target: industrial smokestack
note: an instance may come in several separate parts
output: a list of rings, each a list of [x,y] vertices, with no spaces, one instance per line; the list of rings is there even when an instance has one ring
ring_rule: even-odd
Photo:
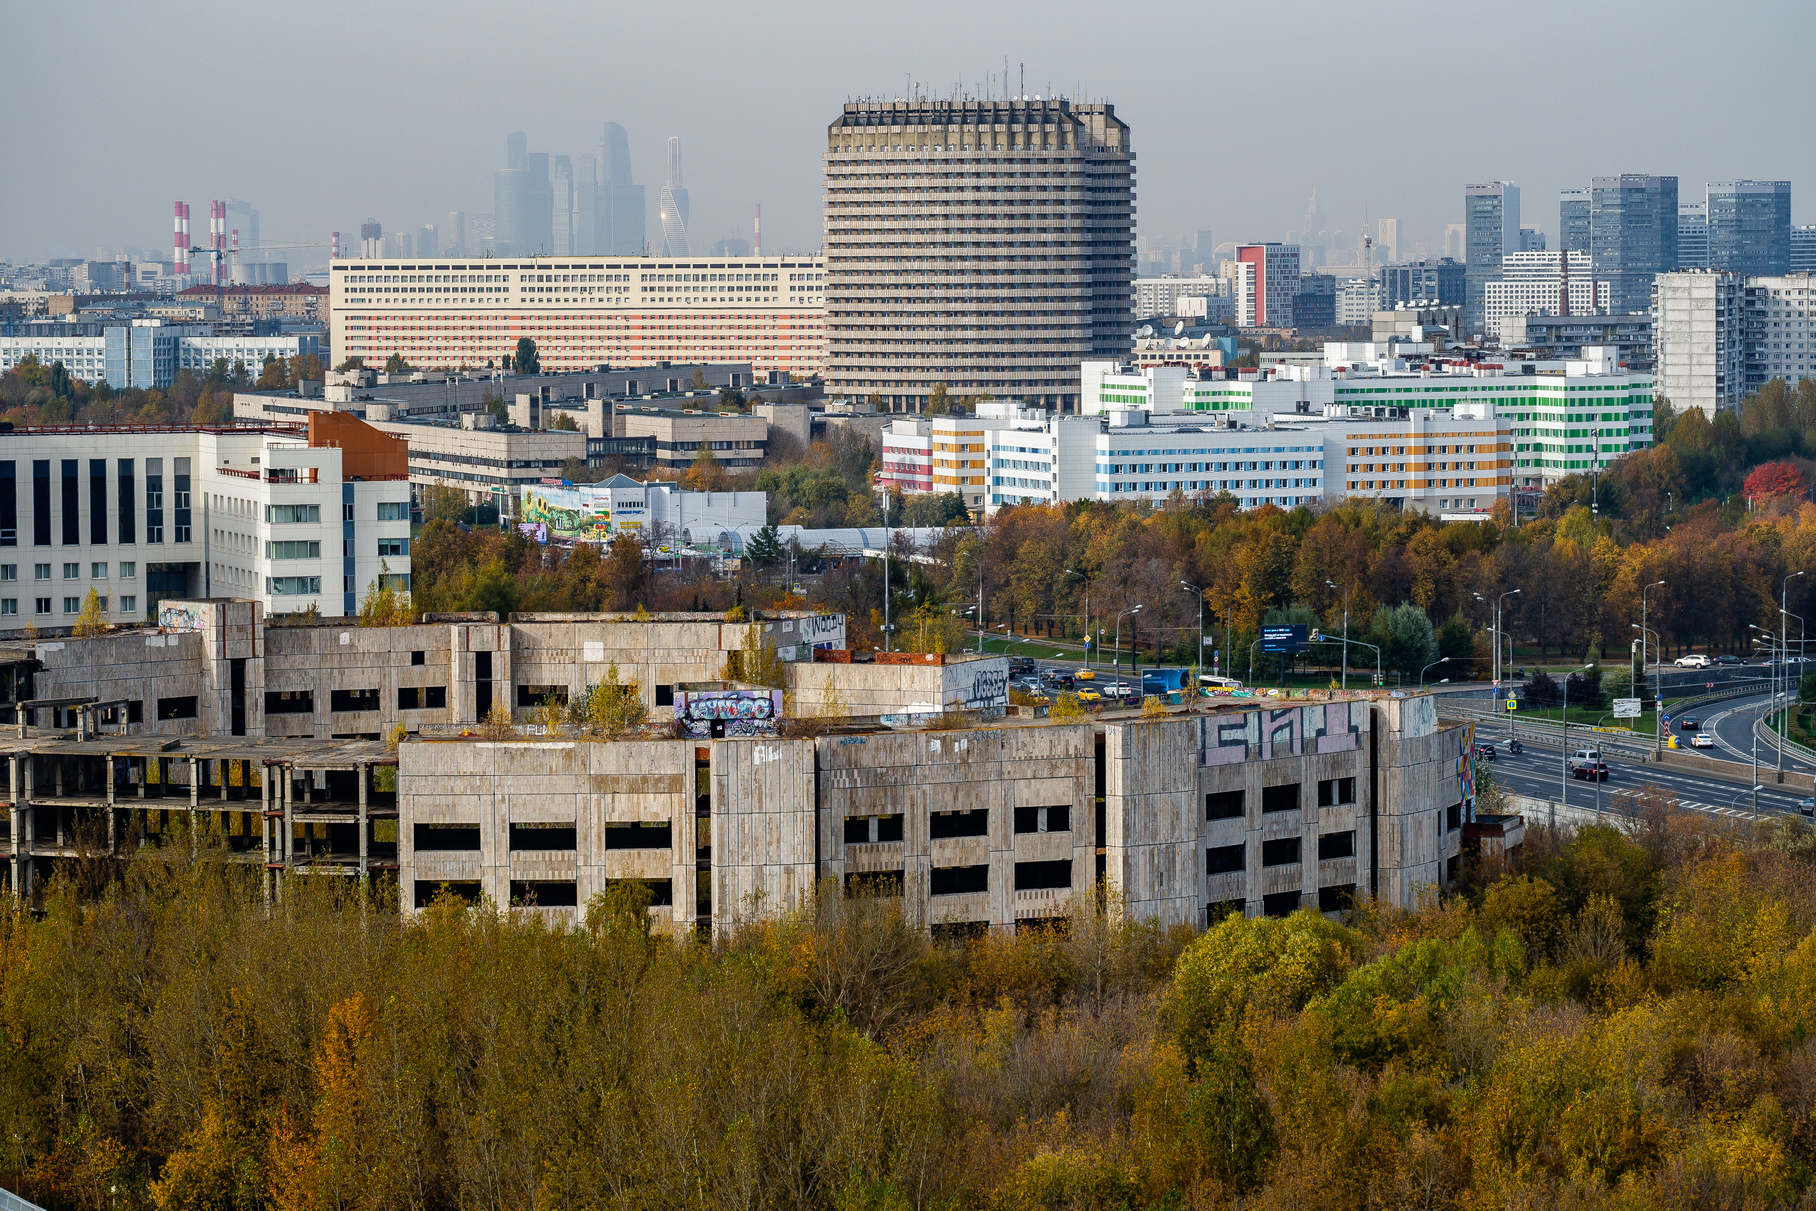
[[[340,233],[334,230],[331,234],[331,260],[336,260],[340,259]]]
[[[187,256],[186,252],[187,246],[184,228],[184,205],[180,200],[174,203],[173,218],[173,272],[180,273],[186,272]]]
[[[754,254],[760,257],[762,254],[760,228],[761,206],[756,202],[753,233],[753,242]]]

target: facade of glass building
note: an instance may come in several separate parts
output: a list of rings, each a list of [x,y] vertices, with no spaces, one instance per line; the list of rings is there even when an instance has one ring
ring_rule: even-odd
[[[1710,183],[1707,187],[1708,267],[1750,275],[1780,275],[1790,271],[1791,182],[1740,180]]]
[[[1616,315],[1643,312],[1651,308],[1654,277],[1678,268],[1678,183],[1676,177],[1623,173],[1619,176],[1593,178],[1591,190],[1591,254],[1596,278],[1609,280],[1612,293],[1609,310]]]

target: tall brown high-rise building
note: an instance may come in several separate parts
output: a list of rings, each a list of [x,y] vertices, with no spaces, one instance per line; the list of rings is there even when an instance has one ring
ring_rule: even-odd
[[[951,394],[1017,399],[1066,410],[1077,408],[1082,360],[1125,357],[1130,348],[1133,313],[1133,160],[1128,128],[1108,105],[1020,99],[1000,102],[922,100],[849,103],[827,132],[825,229],[828,391],[881,399],[891,411],[920,411],[937,383]]]

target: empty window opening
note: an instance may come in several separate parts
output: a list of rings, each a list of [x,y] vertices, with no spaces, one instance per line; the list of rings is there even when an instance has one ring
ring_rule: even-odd
[[[930,894],[934,896],[965,894],[988,891],[988,864],[970,866],[934,867],[930,873]]]
[[[571,881],[525,881],[511,880],[510,885],[510,900],[513,905],[540,907],[578,907],[577,883]]]
[[[379,691],[376,687],[371,689],[331,690],[330,708],[332,713],[348,713],[374,711],[380,710]]]
[[[551,823],[530,822],[509,824],[509,848],[513,851],[577,851],[577,826],[572,822]]]
[[[902,896],[904,887],[904,872],[900,869],[864,872],[848,872],[844,878],[844,891],[848,895]]]
[[[847,844],[859,844],[897,842],[903,841],[903,814],[881,816],[859,816],[847,817],[845,823],[845,840]]]
[[[1276,786],[1264,787],[1262,793],[1262,809],[1264,813],[1271,813],[1297,810],[1299,806],[1299,783]]]
[[[672,824],[666,821],[651,822],[627,822],[609,823],[604,827],[606,850],[634,849],[668,849],[672,847]]]
[[[414,886],[414,906],[418,909],[428,908],[438,899],[445,895],[450,896],[469,904],[476,904],[481,896],[481,884],[477,881],[450,881],[416,880]]]
[[[1244,871],[1246,867],[1246,845],[1242,844],[1231,845],[1211,848],[1207,850],[1207,874],[1212,876]]]
[[[1284,917],[1289,915],[1300,907],[1302,897],[1300,891],[1289,891],[1264,896],[1262,902],[1264,915],[1271,917]]]
[[[1321,887],[1319,891],[1319,912],[1338,912],[1348,910],[1353,904],[1355,889],[1354,883]]]
[[[1300,861],[1301,838],[1295,836],[1262,841],[1262,866],[1268,867],[1295,864]]]
[[[1319,860],[1326,860],[1355,857],[1355,834],[1354,829],[1342,832],[1322,835],[1319,838]]]
[[[1205,820],[1236,819],[1245,815],[1244,790],[1235,790],[1222,792],[1207,793],[1205,797]]]
[[[414,826],[414,847],[417,851],[432,852],[478,852],[481,848],[481,830],[479,825],[419,824]]]
[[[1356,779],[1352,777],[1335,779],[1320,780],[1318,784],[1318,806],[1327,807],[1353,804],[1356,800]]]
[[[1014,810],[1014,833],[1021,834],[1069,831],[1069,805],[1055,805],[1042,807],[1019,807]]]
[[[930,816],[929,839],[939,839],[978,836],[986,836],[988,832],[988,809],[977,809],[969,811],[935,812]]]
[[[265,713],[269,715],[290,714],[313,714],[313,691],[302,690],[300,691],[268,691],[265,695]]]
[[[1018,862],[1014,864],[1014,891],[1063,889],[1071,887],[1072,860],[1068,859],[1061,860]]]

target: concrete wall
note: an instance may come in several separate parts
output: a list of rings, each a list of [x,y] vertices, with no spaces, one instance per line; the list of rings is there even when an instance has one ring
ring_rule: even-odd
[[[1465,778],[1474,776],[1469,754],[1474,741],[1472,724],[1439,730],[1433,701],[1428,695],[1377,701],[1376,809],[1380,899],[1401,905],[1415,904],[1426,888],[1444,886],[1461,851],[1461,827],[1449,828],[1448,808],[1465,800]]]
[[[519,740],[503,741],[409,741],[399,749],[399,879],[406,910],[417,904],[417,884],[479,882],[484,894],[500,904],[509,903],[511,881],[574,882],[578,907],[537,909],[567,921],[579,918],[590,898],[607,889],[608,880],[632,878],[671,884],[673,904],[651,910],[665,927],[681,930],[693,924],[694,749],[680,741],[608,742]],[[511,823],[573,823],[576,829],[575,850],[510,850]],[[418,851],[416,825],[478,825],[482,845],[478,852]],[[607,849],[606,826],[625,823],[669,823],[671,844],[667,849]]]
[[[815,754],[812,740],[762,739],[726,739],[711,743],[712,912],[715,929],[726,928],[734,922],[790,911],[811,893],[817,873],[815,834]]]
[[[1073,896],[1085,894],[1095,883],[1093,812],[1095,767],[1093,729],[1088,723],[819,738],[820,867],[829,878],[900,873],[912,915],[931,925],[974,923],[1009,929],[1017,921],[1068,915]],[[1071,861],[1071,885],[1064,889],[1016,890],[1016,862]],[[930,893],[933,867],[988,867],[986,890],[935,896]],[[902,815],[902,841],[846,843],[847,819]],[[981,836],[931,838],[933,813],[987,811],[987,832]],[[1067,807],[1068,828],[1016,834],[1015,808]]]
[[[785,683],[796,713],[807,716],[822,713],[834,693],[847,716],[869,716],[900,713],[935,713],[974,710],[999,713],[1007,707],[1007,660],[1003,657],[948,657],[945,665],[825,664],[790,664],[785,668]]]

